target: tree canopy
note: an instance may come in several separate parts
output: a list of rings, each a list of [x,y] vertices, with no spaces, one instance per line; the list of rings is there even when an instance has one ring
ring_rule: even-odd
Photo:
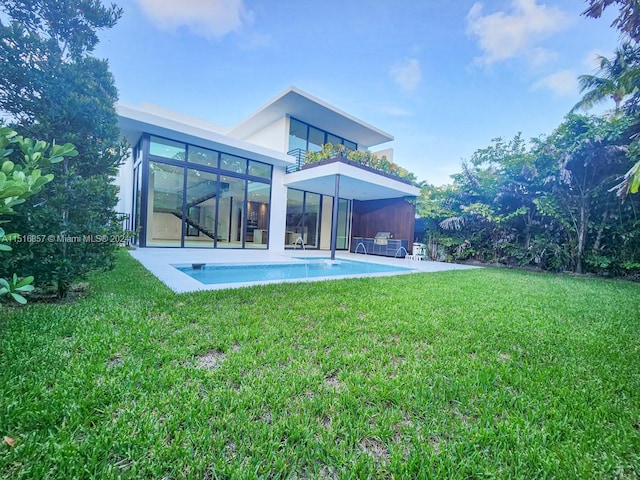
[[[428,219],[427,241],[433,259],[472,260],[516,266],[527,266],[556,271],[564,271],[633,274],[640,271],[640,220],[637,215],[640,204],[635,197],[622,204],[609,190],[630,165],[626,150],[634,120],[626,116],[590,116],[571,114],[551,134],[525,142],[519,133],[510,142],[497,137],[489,147],[477,150],[448,187],[426,187],[418,204],[418,213]]]
[[[35,200],[28,200],[12,220],[21,232],[61,237],[79,235],[88,238],[120,231],[122,225],[114,209],[117,202],[117,189],[112,183],[112,178],[125,154],[125,145],[120,143],[116,112],[117,90],[106,60],[97,59],[91,55],[98,42],[98,30],[113,27],[122,14],[122,10],[114,5],[104,7],[99,0],[41,0],[37,2],[9,1],[2,2],[0,26],[4,41],[0,43],[0,109],[20,134],[31,137],[56,139],[58,143],[73,143],[80,154],[48,168],[56,176],[48,189]],[[56,285],[60,296],[65,294],[71,282],[91,270],[110,266],[116,245],[85,242],[71,244],[63,242],[17,244],[9,261],[3,262],[2,271],[33,272],[39,280]],[[33,258],[38,259],[36,272],[31,271]]]

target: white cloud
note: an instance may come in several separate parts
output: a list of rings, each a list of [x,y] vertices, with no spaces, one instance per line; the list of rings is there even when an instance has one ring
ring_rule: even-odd
[[[507,60],[527,53],[541,39],[565,28],[570,20],[567,14],[558,8],[536,3],[536,0],[512,0],[510,13],[502,11],[490,14],[483,15],[481,3],[475,3],[467,15],[468,32],[477,38],[482,55],[476,58],[477,63],[484,66],[488,66],[496,62]]]
[[[409,92],[415,91],[419,85],[422,77],[420,65],[418,59],[407,59],[392,66],[389,73],[391,77],[404,91]]]
[[[545,77],[541,79],[532,86],[532,90],[538,90],[545,89],[550,91],[557,96],[569,97],[577,95],[579,91],[579,87],[576,73],[569,70],[561,70]]]
[[[143,11],[155,25],[159,29],[172,31],[184,26],[194,33],[207,38],[220,38],[229,33],[238,31],[246,24],[252,21],[252,13],[246,9],[242,0],[136,0]]]
[[[558,59],[558,53],[547,49],[541,48],[532,48],[525,56],[532,67],[537,68],[542,67]]]

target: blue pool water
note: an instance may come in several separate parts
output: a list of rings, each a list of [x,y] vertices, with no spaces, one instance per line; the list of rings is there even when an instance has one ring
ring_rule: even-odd
[[[326,259],[312,258],[301,258],[301,263],[281,263],[267,264],[233,265],[208,264],[199,269],[193,269],[191,264],[187,265],[171,265],[175,268],[204,284],[219,284],[302,279],[324,277],[334,277],[393,272],[408,272],[413,269],[403,267],[339,259],[332,261]]]

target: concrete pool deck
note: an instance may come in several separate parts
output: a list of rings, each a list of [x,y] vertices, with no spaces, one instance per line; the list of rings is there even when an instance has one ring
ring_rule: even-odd
[[[183,264],[196,263],[237,265],[248,264],[291,263],[302,262],[297,257],[329,257],[331,252],[314,250],[304,251],[300,249],[275,252],[267,250],[238,250],[183,248],[141,248],[130,251],[131,256],[137,260],[156,277],[176,293],[183,293],[204,290],[217,290],[275,283],[316,281],[369,276],[385,276],[423,272],[431,272],[473,269],[478,267],[440,262],[422,261],[340,252],[336,252],[336,260],[342,259],[390,265],[413,269],[409,271],[390,272],[332,277],[323,277],[281,280],[229,283],[206,285],[201,283],[173,267],[172,264]]]

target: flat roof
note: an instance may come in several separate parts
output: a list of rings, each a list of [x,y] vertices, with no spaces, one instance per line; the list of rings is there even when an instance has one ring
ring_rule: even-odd
[[[378,173],[342,162],[338,161],[306,168],[286,175],[283,183],[288,187],[333,196],[335,192],[335,185],[336,175],[340,175],[339,192],[340,197],[344,198],[364,201],[390,198],[415,197],[420,194],[420,188]]]
[[[237,138],[246,138],[277,120],[286,116],[290,116],[319,128],[357,143],[359,147],[366,148],[394,140],[392,135],[377,128],[295,87],[291,86],[268,102],[242,122],[230,130],[229,134]]]
[[[247,142],[230,136],[220,131],[216,125],[164,109],[144,107],[134,107],[126,104],[118,103],[116,107],[122,136],[126,138],[131,145],[136,145],[143,133],[147,133],[212,149],[278,166],[287,166],[295,163],[294,159],[284,153]]]

